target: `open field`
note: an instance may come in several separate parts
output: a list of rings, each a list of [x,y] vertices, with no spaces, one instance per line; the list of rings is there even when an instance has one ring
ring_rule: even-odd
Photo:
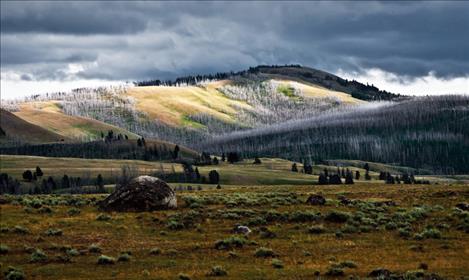
[[[60,177],[64,175],[84,177],[90,176],[93,178],[100,174],[106,179],[120,175],[123,166],[135,167],[140,175],[160,173],[163,167],[164,172],[169,173],[174,171],[179,172],[183,171],[182,165],[177,163],[134,160],[81,159],[77,158],[62,158],[30,156],[0,155],[0,171],[20,180],[24,171],[28,169],[33,170],[38,166],[43,170],[45,176]],[[247,159],[234,164],[220,161],[219,165],[198,166],[200,174],[207,177],[210,170],[217,170],[220,175],[220,183],[232,185],[281,185],[285,184],[298,185],[316,184],[320,173],[326,168],[333,172],[337,169],[333,166],[319,165],[313,165],[313,175],[301,173],[303,167],[302,163],[296,163],[300,172],[291,172],[292,161],[280,159],[261,158],[262,164],[254,165],[252,159]],[[362,179],[355,182],[366,184],[379,184],[384,181],[378,181],[379,169],[391,172],[401,171],[400,168],[387,165],[370,163],[372,171],[370,171],[371,181],[364,181],[365,170],[361,168],[357,161],[346,165],[347,161],[341,161],[343,168],[349,168],[352,172],[359,171]],[[415,178],[420,179],[425,179],[435,183],[463,183],[469,181],[469,177],[462,175],[447,176],[423,175]]]
[[[1,271],[10,266],[21,268],[29,279],[177,279],[181,273],[193,279],[205,278],[214,266],[220,266],[228,274],[221,279],[312,279],[315,275],[333,279],[353,276],[366,277],[373,269],[384,268],[400,274],[435,273],[449,279],[458,279],[469,274],[469,235],[468,212],[455,208],[456,203],[469,200],[469,187],[465,185],[404,185],[356,184],[352,186],[231,186],[220,189],[206,188],[200,191],[177,192],[179,206],[177,210],[142,213],[109,213],[102,215],[93,204],[104,197],[99,195],[6,197],[7,203],[1,205],[1,233],[2,253],[0,257]],[[100,254],[116,258],[127,251],[131,254],[129,261],[117,261],[113,264],[97,265]],[[305,201],[310,193],[322,194],[326,199],[326,206],[308,206]],[[254,231],[246,237],[233,234],[230,230],[238,223],[247,225]],[[349,205],[338,203],[339,194],[356,202]],[[397,205],[377,204],[380,201],[391,201]],[[46,256],[38,257],[36,250],[40,249]],[[420,267],[428,267],[428,271],[416,271]],[[262,247],[273,250],[258,250]],[[96,247],[89,249],[93,243]]]

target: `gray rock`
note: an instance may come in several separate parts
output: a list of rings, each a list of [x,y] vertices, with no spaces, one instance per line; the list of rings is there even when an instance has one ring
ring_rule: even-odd
[[[104,200],[98,203],[99,209],[105,211],[149,211],[171,209],[177,207],[177,201],[175,193],[165,182],[155,177],[147,176],[140,176],[133,179],[127,184],[118,188]]]

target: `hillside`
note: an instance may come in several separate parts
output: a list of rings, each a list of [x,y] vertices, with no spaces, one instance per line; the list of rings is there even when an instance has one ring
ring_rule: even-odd
[[[328,159],[354,159],[395,164],[405,166],[428,169],[436,172],[454,174],[469,173],[469,122],[465,121],[469,119],[469,98],[462,96],[441,96],[439,97],[428,97],[410,100],[399,103],[375,104],[346,112],[338,112],[262,128],[223,135],[201,145],[200,149],[205,149],[215,153],[225,151],[237,151],[248,156],[266,156],[281,157],[301,161],[318,162]]]
[[[36,102],[32,101],[30,102],[26,102],[19,105],[19,110],[12,113],[22,119],[38,126],[67,138],[77,140],[92,140],[100,138],[102,133],[106,134],[109,130],[113,130],[117,134],[128,135],[129,138],[134,139],[138,137],[138,135],[121,128],[94,119],[67,115],[61,110],[59,102],[53,101],[40,101]]]
[[[68,140],[68,138],[64,136],[50,131],[39,126],[26,121],[11,113],[0,108],[0,126],[1,130],[0,139],[0,143],[19,142],[37,143],[58,142],[62,140]]]

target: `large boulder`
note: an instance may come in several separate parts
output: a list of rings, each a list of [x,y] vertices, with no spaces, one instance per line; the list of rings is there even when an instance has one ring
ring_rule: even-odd
[[[127,184],[118,188],[104,200],[98,203],[100,210],[107,211],[147,211],[171,209],[177,207],[177,201],[175,193],[165,182],[155,177],[147,176],[140,176],[133,179]]]

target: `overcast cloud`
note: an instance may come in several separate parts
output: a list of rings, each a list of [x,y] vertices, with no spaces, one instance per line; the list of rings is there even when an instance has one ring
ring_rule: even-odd
[[[68,86],[101,84],[150,79],[168,79],[183,75],[238,70],[261,64],[284,64],[297,63],[365,81],[369,79],[375,84],[386,89],[408,94],[469,93],[469,2],[292,2],[122,2],[26,2],[2,1],[1,6],[1,69],[2,99],[48,90],[46,85]],[[447,83],[448,88],[442,87],[440,83]]]

